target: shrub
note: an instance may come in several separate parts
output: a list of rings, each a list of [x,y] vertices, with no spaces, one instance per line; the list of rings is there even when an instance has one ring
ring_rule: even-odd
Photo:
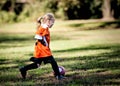
[[[0,13],[0,23],[11,23],[15,21],[16,21],[17,16],[16,15],[14,12],[10,12],[2,11]]]

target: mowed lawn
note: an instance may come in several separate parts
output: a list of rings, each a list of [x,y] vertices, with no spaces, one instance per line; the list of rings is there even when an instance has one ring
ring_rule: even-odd
[[[34,48],[34,44],[35,42],[34,37],[36,29],[36,22],[9,24],[0,25],[0,86],[76,86],[89,85],[93,86],[100,85],[109,85],[113,86],[120,85],[120,27],[116,27],[116,22],[108,23],[107,22],[105,27],[101,26],[104,24],[97,21],[85,21],[81,20],[67,21],[63,21],[57,20],[53,28],[50,29],[51,33],[51,42],[50,46],[54,56],[59,66],[64,66],[66,71],[66,75],[64,76],[68,77],[64,79],[59,81],[54,78],[52,69],[50,64],[45,64],[47,65],[42,64],[40,68],[33,70],[28,71],[27,78],[26,80],[22,80],[19,71],[19,67],[23,66],[27,64],[30,64],[29,58],[33,56]]]

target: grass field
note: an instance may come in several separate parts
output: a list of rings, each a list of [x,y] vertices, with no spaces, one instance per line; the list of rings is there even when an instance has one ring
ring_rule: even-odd
[[[33,70],[28,71],[27,79],[23,81],[21,78],[19,71],[19,67],[31,63],[29,60],[30,57],[33,56],[34,47],[35,39],[34,41],[34,36],[36,25],[36,24],[32,22],[26,23],[9,24],[5,24],[0,26],[0,86],[83,86],[83,85],[87,86],[92,85],[90,86],[103,85],[109,85],[113,86],[120,85],[120,31],[119,22],[101,22],[98,20],[91,20],[85,21],[81,20],[67,21],[62,21],[58,20],[50,31],[51,31],[51,42],[50,46],[54,56],[59,65],[61,65],[65,67],[66,71],[66,79],[59,81],[57,80],[53,77],[51,65],[49,64],[46,65],[42,64],[40,68]]]

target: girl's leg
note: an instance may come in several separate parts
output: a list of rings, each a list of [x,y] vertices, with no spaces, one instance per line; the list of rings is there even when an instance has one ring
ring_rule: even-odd
[[[59,70],[58,65],[53,56],[51,56],[49,57],[51,61],[50,62],[52,66],[53,71],[54,69],[55,76],[60,76],[60,74]]]
[[[40,62],[38,63],[33,62],[33,63],[25,66],[21,68],[20,69],[21,74],[24,79],[26,78],[27,71],[33,69],[35,69],[39,67],[42,61],[38,61]]]
[[[23,67],[22,68],[26,71],[33,69],[34,69],[38,68],[40,64],[34,63],[27,65]]]
[[[60,74],[59,69],[59,68],[56,61],[55,60],[53,56],[50,56],[49,58],[51,61],[50,62],[52,66],[53,71],[54,69],[55,77],[59,80],[60,80],[64,78],[66,78]]]

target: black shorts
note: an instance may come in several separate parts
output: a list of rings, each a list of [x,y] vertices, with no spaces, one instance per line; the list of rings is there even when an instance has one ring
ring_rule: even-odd
[[[35,63],[40,64],[43,62],[45,63],[43,64],[51,63],[55,61],[56,60],[52,57],[54,56],[47,56],[49,57],[39,58],[31,57],[30,60],[31,61]]]

